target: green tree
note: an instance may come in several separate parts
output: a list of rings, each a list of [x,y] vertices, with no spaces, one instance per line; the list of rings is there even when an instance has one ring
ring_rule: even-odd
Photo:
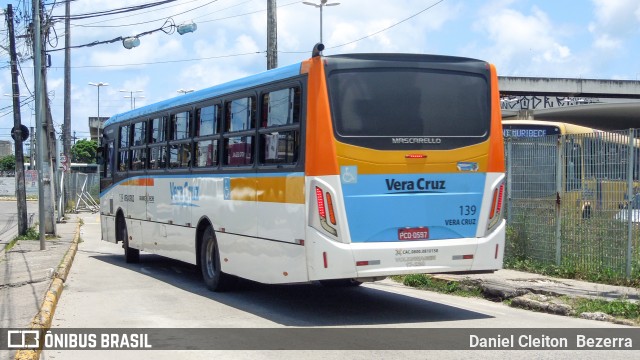
[[[91,164],[96,163],[96,159],[98,144],[96,141],[83,139],[77,142],[72,147],[71,151],[72,159],[71,157],[72,162],[76,162],[87,163]]]
[[[0,158],[0,171],[11,171],[15,170],[16,166],[16,160],[15,155],[11,154],[13,155],[8,155]]]

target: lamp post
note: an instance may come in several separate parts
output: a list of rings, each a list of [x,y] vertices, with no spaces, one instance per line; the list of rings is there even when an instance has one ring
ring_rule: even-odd
[[[132,100],[132,109],[135,109],[136,107],[136,99],[142,99],[146,97],[144,95],[138,96],[130,95],[132,96],[124,96],[124,98],[131,98]]]
[[[92,86],[96,86],[98,89],[97,107],[98,111],[98,123],[100,120],[100,87],[104,86],[108,86],[110,84],[101,82],[95,83],[89,82],[91,83],[87,83]]]
[[[194,89],[190,89],[186,90],[184,89],[180,89],[176,91],[179,93],[184,94],[189,93],[194,91]]]
[[[129,96],[125,96],[125,98],[130,98],[131,100],[131,109],[135,109],[135,98],[133,94],[136,93],[143,92],[143,90],[118,90],[121,92],[128,93],[131,95]],[[136,98],[142,98],[145,96],[140,96]]]
[[[328,0],[320,0],[320,4],[318,4],[310,2],[303,1],[303,4],[312,6],[320,9],[320,43],[322,43],[323,39],[323,7],[328,6],[336,6],[340,4],[341,3],[327,3]]]

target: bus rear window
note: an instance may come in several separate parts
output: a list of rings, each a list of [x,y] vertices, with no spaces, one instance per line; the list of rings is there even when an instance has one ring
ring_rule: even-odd
[[[369,137],[384,137],[388,138],[405,137],[471,138],[484,139],[488,135],[490,126],[490,98],[489,85],[483,75],[449,71],[410,68],[388,69],[373,68],[332,71],[328,78],[331,105],[336,135],[347,143],[362,142],[356,138]]]

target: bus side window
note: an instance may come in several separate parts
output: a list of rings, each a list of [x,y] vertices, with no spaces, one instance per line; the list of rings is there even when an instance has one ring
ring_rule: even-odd
[[[150,120],[150,136],[148,141],[149,145],[148,151],[149,153],[149,159],[146,165],[148,169],[155,169],[153,170],[164,169],[166,166],[166,146],[163,145],[167,139],[166,134],[166,127],[167,117],[158,117]]]
[[[128,158],[129,160],[128,153],[129,149],[128,149],[130,141],[129,126],[125,125],[120,128],[119,136],[120,134],[119,141],[118,166],[117,171],[122,172],[127,171],[128,167]]]
[[[300,87],[294,87],[275,91],[269,93],[263,94],[261,107],[262,111],[261,118],[259,158],[262,165],[279,164],[295,164],[298,160],[300,148]]]
[[[114,143],[113,141],[109,141],[107,145],[107,148],[104,154],[105,177],[110,178],[112,175],[113,165],[114,155],[113,157],[114,151]]]

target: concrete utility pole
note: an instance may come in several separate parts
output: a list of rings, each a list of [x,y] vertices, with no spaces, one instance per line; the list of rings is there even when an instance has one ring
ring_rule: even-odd
[[[12,91],[14,123],[14,129],[13,133],[15,144],[16,172],[15,171],[18,223],[18,230],[20,235],[26,234],[28,227],[26,199],[24,164],[23,143],[23,129],[28,129],[21,124],[20,99],[18,80],[17,58],[15,40],[13,11],[12,4],[7,4],[7,25],[9,34],[12,82]]]
[[[45,224],[46,220],[45,209],[45,192],[44,177],[45,173],[49,175],[44,169],[45,151],[46,131],[44,121],[45,114],[43,96],[46,96],[43,90],[42,67],[42,40],[41,35],[40,4],[40,0],[33,0],[34,48],[34,63],[35,101],[37,137],[37,145],[38,149],[37,154],[39,201],[39,224],[40,250],[46,250],[45,235]]]
[[[268,0],[267,3],[267,70],[277,68],[277,7],[276,0]]]
[[[70,5],[71,1],[66,1],[65,6],[65,52],[64,75],[64,117],[62,133],[63,139],[63,152],[69,160],[71,156],[71,134],[70,130],[71,114],[70,95],[71,97],[71,82],[70,59],[71,55],[70,46]],[[69,199],[69,179],[65,176],[64,185],[64,200]],[[65,204],[62,204],[62,208],[58,210],[62,215],[64,212],[64,208]]]

